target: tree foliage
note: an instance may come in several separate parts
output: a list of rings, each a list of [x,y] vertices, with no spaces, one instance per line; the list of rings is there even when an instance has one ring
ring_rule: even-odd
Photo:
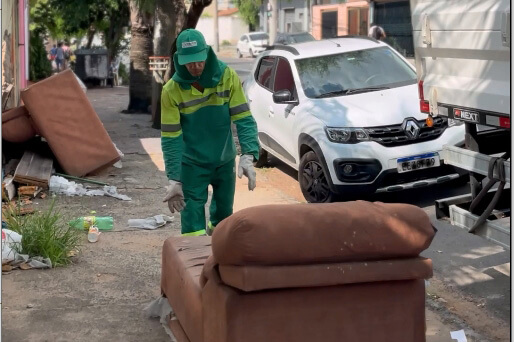
[[[248,24],[254,26],[258,24],[258,16],[260,8],[262,4],[262,0],[234,0],[235,5],[239,8],[239,12],[241,15],[243,20]]]
[[[30,52],[29,61],[30,65],[29,70],[30,71],[29,78],[32,81],[38,81],[45,78],[49,77],[52,73],[52,69],[51,64],[47,56],[47,52],[43,43],[43,39],[39,31],[34,30],[30,32],[30,47],[29,54]]]

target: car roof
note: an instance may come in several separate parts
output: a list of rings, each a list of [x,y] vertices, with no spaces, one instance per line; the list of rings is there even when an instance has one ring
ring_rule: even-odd
[[[292,44],[286,46],[282,45],[274,45],[268,48],[268,50],[286,50],[294,55],[294,59],[300,59],[320,56],[347,52],[368,49],[388,45],[369,37],[363,36],[358,36],[354,37],[350,36],[345,37],[325,39],[321,40]]]
[[[268,35],[267,34],[266,32],[259,31],[257,32],[251,32],[246,34],[249,35],[253,35],[260,34],[264,34]]]

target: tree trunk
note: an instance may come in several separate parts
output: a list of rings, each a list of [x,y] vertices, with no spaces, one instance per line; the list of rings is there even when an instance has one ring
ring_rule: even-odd
[[[96,31],[93,27],[91,27],[88,29],[87,36],[87,44],[86,46],[89,50],[91,48],[92,44]]]
[[[165,83],[169,81],[175,72],[173,62],[173,56],[176,51],[176,38],[181,31],[191,28],[195,28],[202,13],[204,8],[210,5],[213,0],[193,0],[193,1],[186,15],[184,15],[185,11],[183,0],[172,0],[176,7],[175,15],[176,25],[175,33],[173,37],[173,42],[169,51],[170,61],[168,69],[165,74],[164,79]],[[155,111],[155,115],[153,117],[153,128],[160,128],[160,94],[159,92],[157,101],[159,105],[159,109]],[[179,3],[184,7],[179,8]]]
[[[129,106],[126,112],[131,113],[149,113],[149,108],[151,104],[152,86],[152,71],[149,70],[149,58],[153,53],[152,45],[153,29],[153,14],[145,12],[139,9],[135,0],[130,0],[131,26],[130,68],[129,101]]]
[[[185,20],[186,13],[186,9],[183,1],[163,0],[156,0],[154,35],[154,56],[169,56],[172,44],[179,32]],[[157,77],[154,72],[152,83],[152,119],[154,128],[160,129],[160,97],[162,88],[166,81]]]

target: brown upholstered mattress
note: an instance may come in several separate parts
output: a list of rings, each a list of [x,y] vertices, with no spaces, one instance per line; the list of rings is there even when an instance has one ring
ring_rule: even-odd
[[[119,155],[103,125],[84,92],[83,92],[72,71],[68,69],[35,84],[22,91],[21,96],[26,107],[32,119],[43,137],[47,140],[50,147],[62,168],[67,174],[75,176],[83,176],[113,164],[120,159]]]

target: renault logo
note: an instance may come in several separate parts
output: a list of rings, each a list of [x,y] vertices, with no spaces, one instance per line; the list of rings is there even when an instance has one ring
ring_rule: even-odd
[[[402,127],[403,131],[404,130],[407,137],[412,140],[418,138],[420,130],[420,128],[416,121],[413,119],[407,119],[403,122]]]

